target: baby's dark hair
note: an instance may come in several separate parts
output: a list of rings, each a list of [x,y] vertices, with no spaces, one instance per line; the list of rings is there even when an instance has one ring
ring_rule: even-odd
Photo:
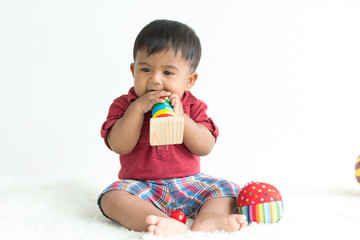
[[[201,56],[201,46],[200,41],[198,37],[195,33],[193,29],[186,25],[182,23],[176,21],[164,20],[155,20],[147,25],[141,30],[136,39],[134,45],[133,53],[134,61],[139,50],[146,50],[149,56],[156,53],[169,50],[174,50],[176,55],[180,50],[183,58],[191,63],[190,66],[195,71],[199,63]]]

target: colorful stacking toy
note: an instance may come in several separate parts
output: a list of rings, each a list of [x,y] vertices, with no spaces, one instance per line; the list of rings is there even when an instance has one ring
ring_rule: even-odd
[[[358,183],[360,186],[360,155],[357,159],[356,163],[355,164],[355,176]]]
[[[176,116],[172,107],[169,101],[167,100],[166,99],[164,103],[158,103],[154,105],[152,113],[152,118],[165,117],[172,117]]]
[[[176,115],[169,101],[163,98],[166,101],[163,103],[158,103],[153,106],[152,117],[150,120],[150,146],[166,145],[175,144],[180,144],[183,142],[184,122],[184,116],[176,116]]]
[[[255,181],[253,181],[246,184],[242,189],[238,197],[238,207],[239,213],[245,215],[249,223],[253,222],[262,223],[274,223],[278,222],[281,218],[283,213],[283,206],[282,197],[279,191],[273,186],[267,183]]]

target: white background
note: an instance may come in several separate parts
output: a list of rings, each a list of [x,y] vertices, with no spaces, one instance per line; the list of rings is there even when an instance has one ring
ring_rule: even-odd
[[[314,180],[326,182],[340,178],[347,178],[356,185],[353,170],[355,161],[360,152],[360,4],[357,0],[267,1],[195,1],[191,0],[167,1],[130,1],[72,0],[52,1],[0,0],[0,176],[45,179],[64,179],[94,176],[105,176],[115,181],[119,167],[117,155],[106,148],[100,136],[100,128],[107,115],[108,108],[115,98],[127,92],[133,83],[129,68],[132,58],[132,48],[136,35],[146,24],[155,19],[169,19],[181,21],[193,27],[202,41],[203,55],[198,70],[200,76],[192,92],[209,105],[208,114],[213,118],[220,129],[220,136],[213,152],[202,160],[203,172],[236,180],[240,184],[256,179],[273,182],[282,182],[296,179],[301,181]]]

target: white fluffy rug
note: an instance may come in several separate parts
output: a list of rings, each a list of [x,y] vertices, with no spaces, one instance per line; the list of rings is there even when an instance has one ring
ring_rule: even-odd
[[[161,238],[142,233],[130,231],[104,218],[99,211],[96,204],[97,195],[108,183],[99,177],[68,180],[64,181],[41,183],[37,181],[12,178],[0,178],[0,239],[126,239],[161,239]],[[359,236],[360,224],[360,188],[353,179],[332,184],[325,183],[321,184],[312,182],[289,181],[277,187],[282,192],[285,210],[283,218],[278,223],[270,225],[261,225],[253,224],[238,232],[234,233],[217,232],[211,233],[188,232],[187,234],[168,239],[253,239],[338,239],[349,238]]]

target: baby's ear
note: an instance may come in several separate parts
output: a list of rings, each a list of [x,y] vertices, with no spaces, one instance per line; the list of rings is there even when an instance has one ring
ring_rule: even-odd
[[[134,76],[134,63],[131,63],[130,67],[131,73],[132,71],[132,76]]]
[[[186,89],[184,90],[188,91],[194,86],[198,77],[198,73],[194,72],[192,72],[189,76],[187,80],[186,87]]]

